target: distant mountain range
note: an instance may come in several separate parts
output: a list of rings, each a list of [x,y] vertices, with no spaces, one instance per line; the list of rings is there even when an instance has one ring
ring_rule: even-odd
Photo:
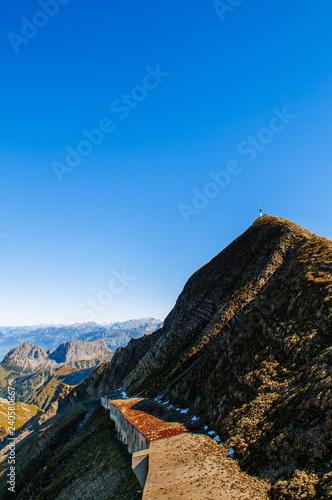
[[[38,346],[44,350],[55,349],[62,343],[75,339],[79,339],[87,342],[91,342],[102,338],[105,342],[106,346],[113,351],[120,347],[127,345],[131,338],[139,338],[145,334],[149,334],[158,329],[162,326],[164,320],[152,318],[143,318],[120,322],[113,322],[100,324],[93,322],[69,325],[42,325],[15,327],[0,327],[0,360],[13,348],[20,346],[24,342]]]
[[[90,342],[85,342],[79,339],[74,339],[59,345],[56,350],[52,349],[46,351],[38,346],[25,342],[19,346],[10,350],[3,360],[1,366],[8,370],[13,370],[21,372],[32,372],[41,367],[46,367],[55,368],[60,364],[67,364],[79,361],[86,361],[111,358],[113,352],[107,348],[104,340],[100,339]]]
[[[77,385],[100,363],[110,360],[117,348],[126,346],[132,338],[136,339],[145,336],[161,326],[163,321],[152,318],[144,318],[120,323],[106,323],[102,325],[95,323],[76,324],[68,326],[43,325],[24,327],[3,327],[0,337],[0,350],[4,353],[9,350],[0,364],[0,397],[6,397],[7,380],[11,380],[15,385],[19,400],[25,402],[30,398],[33,403],[44,408],[60,382]]]

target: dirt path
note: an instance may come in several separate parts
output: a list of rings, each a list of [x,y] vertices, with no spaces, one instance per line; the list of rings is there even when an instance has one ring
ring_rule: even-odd
[[[242,472],[236,462],[228,457],[227,450],[223,445],[219,445],[207,436],[187,433],[151,443],[149,455],[149,471],[143,494],[143,500],[156,500],[160,499],[185,500],[267,500],[268,484]]]

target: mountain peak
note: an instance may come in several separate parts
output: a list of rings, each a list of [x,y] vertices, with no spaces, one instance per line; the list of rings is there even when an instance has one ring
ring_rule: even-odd
[[[2,365],[7,367],[22,371],[32,371],[40,366],[45,363],[48,358],[47,352],[38,345],[34,345],[28,342],[23,342],[21,345],[10,350],[3,360]]]
[[[287,230],[302,234],[310,237],[314,234],[293,222],[288,220],[281,217],[265,215],[257,218],[252,225],[256,227],[266,227],[278,229],[286,228]]]
[[[74,339],[69,341],[62,344],[49,355],[50,359],[55,361],[58,363],[67,363],[76,361],[81,360],[88,360],[98,358],[104,358],[112,356],[112,351],[108,349],[104,340],[100,339],[90,342],[85,342],[79,339]]]
[[[242,464],[259,474],[276,478],[285,471],[285,463],[291,470],[301,463],[317,464],[317,469],[328,473],[330,440],[329,425],[330,390],[326,377],[331,370],[330,359],[332,318],[332,243],[283,218],[264,216],[257,219],[249,228],[209,262],[196,271],[188,280],[159,332],[155,332],[153,343],[143,338],[132,342],[116,353],[109,365],[105,367],[94,390],[99,391],[99,387],[106,392],[121,386],[129,395],[166,400],[176,407],[189,409],[205,425],[216,431]]]

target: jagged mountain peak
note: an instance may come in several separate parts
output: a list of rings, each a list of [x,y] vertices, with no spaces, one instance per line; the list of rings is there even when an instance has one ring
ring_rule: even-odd
[[[44,363],[48,359],[48,355],[46,351],[39,346],[24,341],[21,345],[15,348],[11,349],[2,361],[2,365],[9,368],[17,369],[21,371],[33,371]]]
[[[58,363],[67,363],[80,360],[88,360],[98,358],[103,358],[112,356],[112,351],[108,349],[104,340],[100,339],[90,342],[85,342],[79,339],[74,339],[62,344],[49,355],[50,359],[55,361]]]

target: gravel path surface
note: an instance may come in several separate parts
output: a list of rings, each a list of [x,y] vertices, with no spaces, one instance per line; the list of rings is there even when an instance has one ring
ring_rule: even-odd
[[[149,452],[149,471],[143,494],[143,500],[171,499],[218,500],[267,500],[268,483],[252,477],[241,471],[236,461],[228,457],[228,451],[222,444],[218,444],[208,437],[203,435],[188,433],[156,441],[151,444]]]

